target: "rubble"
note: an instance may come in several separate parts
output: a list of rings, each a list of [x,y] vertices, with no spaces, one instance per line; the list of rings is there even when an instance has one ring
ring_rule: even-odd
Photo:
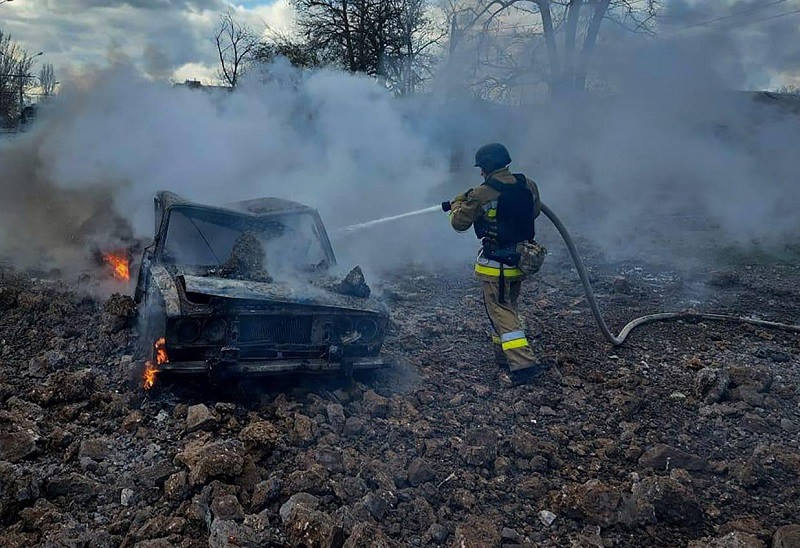
[[[800,344],[794,335],[777,331],[767,340],[757,330],[726,324],[653,324],[626,346],[612,349],[603,345],[587,310],[571,304],[576,297],[572,272],[542,269],[545,284],[525,286],[522,312],[544,355],[553,358],[562,376],[528,387],[502,388],[493,365],[479,291],[466,269],[462,280],[407,270],[386,281],[386,292],[404,297],[394,302],[392,331],[386,342],[386,354],[401,367],[348,380],[312,378],[282,383],[252,383],[245,396],[230,386],[165,383],[146,393],[128,383],[128,375],[138,364],[136,330],[127,320],[111,321],[111,311],[126,319],[126,300],[116,296],[109,304],[52,282],[0,275],[0,545],[195,546],[598,546],[788,547],[797,545],[796,507],[800,492],[800,452],[796,443],[800,394]],[[765,278],[793,288],[800,283],[800,268],[767,266],[743,270],[713,308],[756,309],[763,317],[778,320],[798,316],[800,303],[787,293],[776,299]],[[608,298],[625,299],[626,307],[609,307],[609,321],[617,326],[636,313],[665,308],[682,309],[688,285],[651,295],[651,284],[633,269],[602,267],[593,272],[609,289],[622,270],[636,300],[620,291]]]

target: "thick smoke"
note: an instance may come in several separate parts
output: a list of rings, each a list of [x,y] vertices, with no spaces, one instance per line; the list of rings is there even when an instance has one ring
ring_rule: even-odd
[[[593,241],[613,257],[655,256],[674,263],[694,254],[708,258],[707,248],[758,243],[780,247],[796,239],[800,193],[798,189],[800,120],[791,100],[736,91],[753,85],[753,50],[744,55],[726,33],[695,33],[663,39],[616,36],[610,30],[596,52],[592,79],[605,82],[607,93],[528,106],[500,107],[469,99],[451,79],[446,92],[398,100],[368,78],[327,70],[300,72],[280,62],[251,77],[236,93],[195,91],[152,82],[123,66],[97,73],[82,87],[65,90],[28,134],[0,143],[0,253],[22,266],[78,267],[89,242],[125,240],[129,235],[96,212],[113,210],[142,238],[152,234],[152,193],[163,188],[211,204],[270,195],[300,201],[319,209],[329,229],[429,206],[481,182],[469,159],[474,148],[487,141],[506,141],[515,159],[513,167],[538,180],[543,199],[558,211],[575,232]],[[371,273],[416,262],[435,270],[463,267],[476,243],[471,235],[454,235],[443,216],[430,215],[334,241],[342,263],[361,263]],[[546,241],[553,235],[542,229]]]

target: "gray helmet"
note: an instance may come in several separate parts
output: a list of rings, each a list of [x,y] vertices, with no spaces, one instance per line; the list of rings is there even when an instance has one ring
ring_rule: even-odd
[[[481,167],[485,173],[490,173],[506,166],[511,163],[511,158],[509,153],[505,146],[499,143],[491,143],[481,147],[476,151],[475,158],[475,167]]]

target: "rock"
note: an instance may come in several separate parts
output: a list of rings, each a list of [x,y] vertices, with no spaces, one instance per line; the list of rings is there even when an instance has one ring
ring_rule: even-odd
[[[559,505],[562,512],[570,517],[585,520],[591,523],[606,526],[619,522],[619,512],[623,499],[622,494],[618,488],[594,479],[582,484],[573,484],[562,489],[562,495]]]
[[[488,548],[500,545],[501,538],[496,526],[492,521],[485,517],[469,516],[466,521],[456,527],[454,539],[454,545],[459,548]]]
[[[103,304],[103,329],[108,333],[116,333],[132,325],[137,313],[136,306],[133,299],[129,296],[115,293]]]
[[[612,287],[615,293],[630,294],[632,290],[631,285],[627,278],[623,276],[616,276],[612,281]]]
[[[129,413],[123,420],[121,426],[124,431],[129,432],[134,432],[138,429],[142,422],[144,417],[143,413],[139,410],[134,410]]]
[[[360,434],[363,430],[365,424],[363,420],[355,416],[347,417],[344,427],[343,431],[344,435],[349,436],[354,436]]]
[[[800,548],[800,524],[792,524],[779,527],[775,532],[772,539],[771,548]]]
[[[717,368],[703,368],[698,371],[694,381],[694,392],[696,397],[708,404],[713,404],[719,402],[724,396],[730,384],[730,378],[728,374],[725,370]]]
[[[38,403],[49,406],[54,404],[79,402],[89,399],[96,390],[97,377],[89,368],[81,371],[58,371],[48,376],[45,386],[34,388],[33,397]]]
[[[162,485],[164,481],[176,471],[174,466],[169,462],[165,460],[161,460],[151,465],[138,469],[137,476],[138,481],[144,485],[149,487],[153,487]]]
[[[109,455],[111,451],[111,446],[112,442],[108,439],[104,438],[95,438],[91,439],[85,439],[81,441],[80,448],[78,454],[79,457],[83,457],[90,458],[97,461],[106,459]]]
[[[638,460],[639,465],[643,467],[647,467],[657,470],[665,470],[673,468],[679,468],[687,470],[704,470],[707,466],[707,462],[697,455],[691,454],[665,444],[657,444],[644,452]]]
[[[706,542],[700,541],[694,541],[689,543],[689,548],[765,548],[765,544],[757,537],[751,534],[739,531],[733,531],[719,537],[714,538]]]
[[[239,434],[239,439],[243,441],[246,447],[250,450],[257,450],[264,454],[270,454],[279,438],[279,433],[273,424],[267,421],[260,420],[256,420],[247,425]]]
[[[660,521],[677,525],[694,525],[702,522],[704,517],[702,509],[691,488],[684,485],[671,478],[658,476],[644,478],[633,486],[629,506],[623,520],[627,522],[632,521],[642,523],[654,523]]]
[[[487,428],[477,428],[470,431],[467,436],[466,443],[462,450],[462,456],[468,465],[486,467],[493,463],[497,457],[497,434],[493,429]]]
[[[202,441],[190,442],[181,454],[176,455],[176,460],[186,466],[189,470],[188,480],[191,486],[205,483],[209,478],[220,477],[235,477],[242,473],[244,462],[244,449],[240,441],[231,439],[206,443]]]
[[[244,511],[236,496],[231,494],[223,494],[213,498],[211,505],[211,510],[216,518],[222,520],[227,520],[242,521],[244,518]]]
[[[336,403],[331,403],[326,406],[326,411],[329,422],[336,432],[340,432],[343,430],[346,420],[343,406]]]
[[[555,520],[557,516],[554,513],[547,510],[542,510],[538,513],[538,517],[540,522],[549,527]]]
[[[217,413],[222,414],[233,414],[236,410],[236,404],[228,402],[216,402],[214,405],[214,409]]]
[[[95,481],[85,476],[75,473],[71,473],[66,475],[56,476],[47,480],[45,491],[49,499],[61,496],[67,496],[79,501],[84,500],[97,494],[101,490],[99,484]]]
[[[363,404],[365,412],[372,416],[379,417],[386,417],[389,412],[390,408],[389,400],[372,390],[368,390],[364,393],[363,400]]]
[[[120,496],[120,505],[127,507],[134,503],[135,499],[135,493],[132,489],[128,488],[122,488]]]
[[[209,527],[208,548],[254,548],[259,546],[263,546],[263,537],[257,535],[249,525],[239,524],[232,520],[228,520],[214,519]]]
[[[517,531],[511,528],[505,527],[500,531],[500,536],[504,544],[505,543],[509,543],[518,544],[522,542],[522,538]]]
[[[209,430],[214,428],[217,423],[217,418],[214,416],[206,405],[203,403],[189,406],[187,410],[186,421],[186,430],[189,432],[193,432],[199,430]]]
[[[363,522],[355,525],[349,537],[344,543],[343,548],[390,548],[398,545],[387,537],[381,528],[375,526],[368,523]]]
[[[389,508],[394,504],[396,499],[391,492],[384,490],[377,490],[379,491],[368,493],[362,500],[363,505],[369,512],[375,520],[380,521],[384,518]]]
[[[299,413],[295,414],[293,432],[294,439],[303,444],[307,444],[314,439],[314,425],[312,420],[307,416]]]
[[[737,387],[748,386],[757,392],[764,392],[768,390],[772,383],[773,379],[772,374],[768,368],[764,366],[754,365],[748,366],[730,366],[725,369],[729,376],[732,386]]]
[[[314,452],[314,459],[325,468],[332,472],[341,472],[344,470],[342,453],[341,450],[328,447],[321,447]]]
[[[164,483],[164,494],[167,499],[173,501],[182,501],[188,496],[189,492],[187,478],[189,477],[185,471],[180,471],[169,476]]]
[[[441,545],[445,542],[449,535],[448,529],[439,523],[433,523],[427,530],[425,534],[425,538],[433,542],[433,543]]]
[[[511,440],[511,445],[518,456],[527,458],[531,458],[538,455],[543,455],[549,460],[552,456],[556,454],[556,450],[552,443],[541,440],[529,432],[516,428]]]
[[[305,492],[300,492],[293,495],[280,507],[279,512],[281,519],[284,523],[288,520],[291,513],[298,504],[302,504],[314,511],[319,505],[319,499],[315,496]]]
[[[415,458],[411,463],[407,469],[408,481],[412,486],[417,486],[433,479],[435,475],[429,463],[424,458]]]
[[[39,438],[35,433],[26,430],[12,433],[0,433],[0,460],[4,460],[15,463],[36,454],[38,450],[37,445]]]
[[[270,502],[278,498],[281,491],[282,483],[277,477],[273,477],[268,480],[260,482],[255,486],[251,499],[251,509],[258,511],[262,509]]]
[[[315,510],[303,503],[297,503],[291,509],[284,522],[284,526],[289,544],[293,546],[303,546],[309,548],[337,548],[342,546],[344,542],[344,535],[342,527],[328,514]]]

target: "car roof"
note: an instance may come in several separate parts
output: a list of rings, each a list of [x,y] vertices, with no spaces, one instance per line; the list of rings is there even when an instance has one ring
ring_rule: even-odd
[[[234,202],[218,206],[199,203],[190,201],[179,195],[169,191],[159,191],[156,195],[157,200],[165,210],[177,206],[191,206],[212,208],[218,210],[227,210],[233,213],[257,216],[268,215],[280,212],[314,212],[314,209],[301,203],[274,197],[266,197]]]

